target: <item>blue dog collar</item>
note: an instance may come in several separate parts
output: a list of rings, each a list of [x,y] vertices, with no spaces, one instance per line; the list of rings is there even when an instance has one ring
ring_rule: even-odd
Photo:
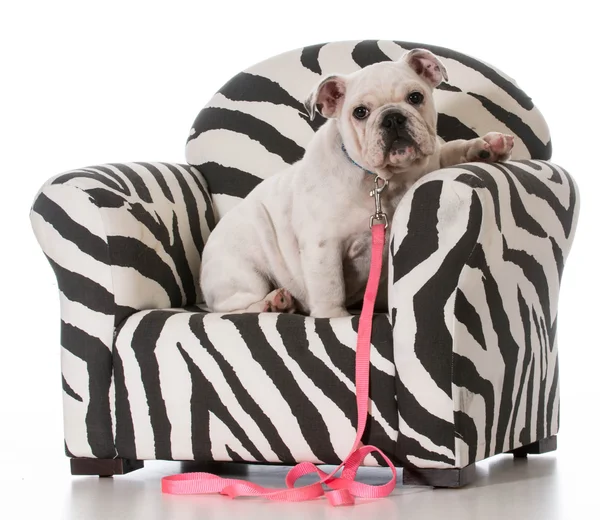
[[[377,176],[377,174],[365,168],[359,164],[354,161],[349,155],[343,143],[342,142],[341,148],[344,153],[349,160],[351,162],[356,166],[363,170],[365,172],[369,174]]]

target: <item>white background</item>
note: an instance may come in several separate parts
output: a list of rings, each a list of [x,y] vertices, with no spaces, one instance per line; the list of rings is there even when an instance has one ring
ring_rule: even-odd
[[[2,180],[0,195],[0,323],[0,462],[14,469],[28,461],[63,460],[58,295],[53,274],[32,234],[27,215],[38,187],[49,177],[69,169],[99,163],[137,160],[184,161],[184,143],[197,112],[232,75],[262,59],[298,47],[327,41],[368,38],[406,40],[446,46],[490,62],[517,80],[545,115],[553,136],[554,160],[574,175],[580,187],[582,206],[576,240],[564,274],[559,311],[559,330],[561,393],[561,443],[581,446],[581,458],[596,466],[600,388],[599,283],[600,161],[598,157],[599,25],[592,1],[465,2],[416,0],[388,2],[366,1],[205,1],[27,1],[3,2],[0,11],[0,140]]]

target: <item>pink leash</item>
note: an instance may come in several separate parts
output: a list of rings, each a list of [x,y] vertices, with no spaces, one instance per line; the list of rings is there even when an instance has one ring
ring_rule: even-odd
[[[386,180],[381,187],[378,176],[375,181],[375,188],[370,194],[375,196],[376,212],[371,218],[372,242],[372,255],[369,275],[358,329],[355,376],[356,382],[356,397],[358,416],[357,434],[349,455],[335,470],[327,474],[310,462],[302,462],[290,470],[285,479],[287,488],[266,488],[244,480],[222,478],[209,473],[185,473],[162,478],[162,493],[179,495],[219,493],[233,498],[241,496],[256,496],[275,501],[292,502],[309,500],[325,495],[332,506],[355,504],[355,497],[366,498],[380,498],[388,496],[396,486],[396,468],[387,456],[375,446],[361,446],[361,440],[365,429],[368,413],[369,391],[370,351],[373,311],[381,274],[387,217],[381,210],[380,194],[387,185]],[[378,486],[355,482],[357,472],[366,456],[374,451],[381,455],[392,471],[392,478],[386,483]],[[316,472],[320,478],[318,482],[297,488],[293,486],[300,477]],[[333,476],[342,468],[341,477]],[[332,490],[325,492],[323,485],[328,486]],[[373,219],[384,223],[373,225]]]

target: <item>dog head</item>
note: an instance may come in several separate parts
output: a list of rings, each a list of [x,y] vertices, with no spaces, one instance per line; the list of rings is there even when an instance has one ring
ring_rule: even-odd
[[[437,141],[436,129],[437,117],[432,92],[442,81],[448,79],[445,67],[435,55],[425,49],[415,49],[405,53],[397,62],[383,62],[371,65],[350,75],[335,75],[324,78],[313,91],[305,104],[311,118],[317,109],[324,117],[335,119],[344,144],[352,159],[365,168],[376,172],[383,178],[388,179],[397,174],[408,174],[417,167],[426,164],[429,156],[435,152]]]

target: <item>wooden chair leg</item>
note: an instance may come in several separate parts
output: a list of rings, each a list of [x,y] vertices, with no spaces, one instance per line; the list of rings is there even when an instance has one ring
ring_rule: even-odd
[[[143,468],[145,462],[141,461],[128,459],[105,459],[83,458],[71,458],[70,462],[72,475],[89,475],[103,477],[111,477],[114,475],[121,475]]]
[[[424,469],[412,467],[404,467],[402,479],[403,485],[411,485],[430,486],[442,488],[459,488],[467,485],[473,482],[476,476],[476,465],[472,464],[462,468],[438,469]]]
[[[523,446],[510,451],[509,453],[514,455],[515,458],[526,458],[530,454],[539,454],[548,453],[557,450],[557,436],[550,436],[550,437],[543,439],[527,445]]]

